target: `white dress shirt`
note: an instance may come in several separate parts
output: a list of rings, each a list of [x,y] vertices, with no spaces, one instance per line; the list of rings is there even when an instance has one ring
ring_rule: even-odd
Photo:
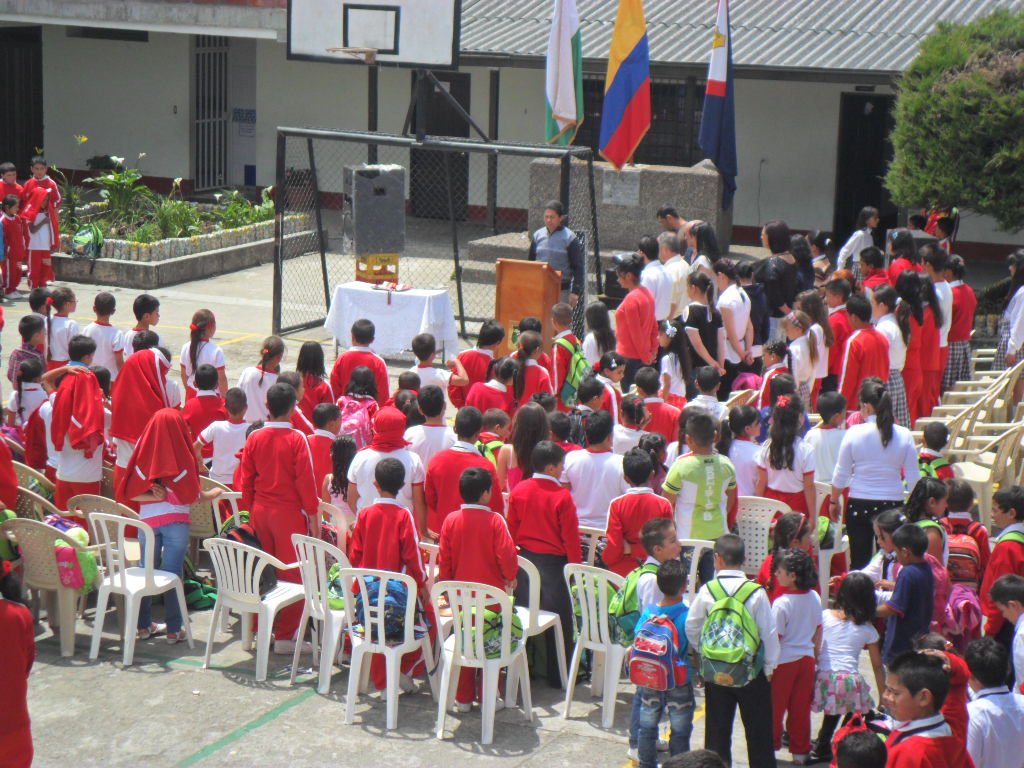
[[[1005,686],[976,690],[967,706],[968,713],[967,748],[977,768],[1020,768],[1024,763],[1024,714],[1024,697],[1009,692]]]
[[[866,228],[853,233],[842,247],[837,258],[837,269],[852,269],[859,261],[860,252],[864,249],[873,246],[874,242],[869,229]]]
[[[764,671],[766,675],[771,675],[778,663],[780,649],[778,636],[770,602],[764,589],[758,589],[749,598],[746,605],[758,628],[761,640],[764,645]],[[704,584],[697,593],[690,608],[685,624],[686,634],[691,647],[700,649],[700,637],[707,614],[715,602],[709,591],[708,586]],[[715,578],[720,581],[725,592],[731,595],[737,591],[747,579],[741,570],[724,569],[717,572]]]
[[[647,288],[652,294],[654,299],[656,320],[660,321],[668,319],[670,306],[672,300],[673,280],[660,261],[655,260],[646,264],[641,273],[640,280],[641,285]]]
[[[607,529],[608,512],[611,501],[626,492],[628,488],[623,475],[622,456],[609,451],[595,452],[588,450],[570,451],[566,456],[561,483],[569,485],[576,506],[579,526]]]
[[[675,309],[673,316],[678,316],[688,302],[687,285],[687,280],[691,267],[681,255],[676,254],[662,263],[665,270],[671,279],[673,286],[671,301]]]
[[[943,316],[943,321],[939,328],[939,347],[943,348],[948,346],[948,336],[952,321],[953,303],[953,295],[951,286],[946,280],[933,283]]]
[[[740,286],[734,283],[729,285],[721,294],[717,301],[716,306],[720,313],[724,308],[731,311],[731,321],[729,328],[740,344],[741,351],[746,351],[744,342],[747,327],[750,320],[751,302]],[[725,360],[731,363],[740,363],[741,355],[733,347],[726,333]],[[723,323],[726,317],[723,313]]]
[[[875,323],[875,329],[889,341],[889,349],[890,371],[902,371],[905,364],[907,346],[903,338],[897,319],[893,313],[889,313],[879,318]]]
[[[839,453],[831,484],[838,489],[849,488],[851,498],[874,500],[900,500],[904,498],[904,476],[906,480],[906,491],[911,491],[921,477],[916,447],[910,430],[894,424],[892,437],[887,446],[883,447],[875,416],[871,414],[866,422],[847,429],[840,445]]]

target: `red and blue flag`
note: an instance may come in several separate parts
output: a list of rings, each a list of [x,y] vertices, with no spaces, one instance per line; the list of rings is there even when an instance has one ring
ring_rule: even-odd
[[[736,178],[738,171],[735,124],[735,107],[728,0],[718,0],[718,8],[698,141],[700,147],[709,159],[713,161],[724,180],[722,208],[727,210],[730,206],[736,189]]]

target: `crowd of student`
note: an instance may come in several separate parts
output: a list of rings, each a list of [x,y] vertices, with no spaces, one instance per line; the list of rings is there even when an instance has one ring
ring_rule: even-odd
[[[558,613],[569,652],[575,621],[563,570],[597,546],[596,562],[625,577],[642,617],[664,614],[678,627],[680,664],[701,647],[706,619],[720,598],[739,595],[764,647],[748,684],[735,687],[693,674],[669,692],[638,688],[630,718],[630,755],[653,768],[658,718],[666,711],[672,723],[671,753],[688,751],[696,686],[706,698],[705,746],[728,762],[734,709],[741,709],[751,767],[772,766],[784,740],[797,763],[832,759],[834,730],[875,703],[857,664],[861,650],[869,650],[877,692],[891,717],[888,757],[878,757],[880,740],[851,735],[844,766],[957,766],[1006,764],[985,753],[995,739],[1020,739],[1005,718],[1024,714],[1024,704],[1003,683],[1024,676],[1024,514],[1024,489],[1008,486],[996,492],[992,515],[1002,535],[990,546],[987,530],[971,521],[971,487],[950,477],[942,425],[929,424],[919,451],[908,428],[937,403],[943,384],[970,377],[969,355],[953,351],[968,342],[975,307],[961,261],[935,246],[907,250],[901,233],[889,243],[894,265],[883,280],[875,246],[860,250],[859,270],[801,275],[829,246],[819,237],[791,237],[783,222],[767,224],[763,237],[773,255],[757,271],[718,256],[712,228],[665,212],[663,233],[617,261],[618,280],[628,293],[612,320],[603,303],[586,307],[586,338],[574,337],[570,303],[555,304],[548,318],[524,318],[511,353],[499,358],[506,331],[496,320],[482,323],[476,346],[436,368],[434,337],[422,333],[410,342],[418,362],[390,388],[386,363],[372,351],[375,327],[368,319],[352,324],[350,346],[328,371],[320,344],[303,343],[293,371],[283,370],[285,343],[275,335],[263,341],[259,362],[230,381],[210,310],[195,311],[176,373],[159,333],[159,301],[143,293],[132,303],[137,325],[122,335],[111,326],[115,297],[99,292],[93,302],[96,321],[81,329],[71,317],[77,299],[69,288],[34,288],[7,374],[15,389],[6,418],[24,444],[24,461],[55,481],[58,508],[78,493],[99,493],[104,461],[113,463],[115,496],[153,527],[158,567],[180,573],[187,542],[190,503],[219,495],[199,488],[202,473],[237,491],[263,549],[287,563],[295,560],[291,534],[323,535],[318,502],[329,502],[356,519],[345,543],[352,566],[407,572],[424,591],[426,579],[418,541],[439,543],[438,578],[485,583],[527,599],[515,556],[531,560],[540,574],[540,607]],[[743,573],[744,541],[734,534],[739,495],[783,500],[792,511],[774,521],[774,548],[753,584]],[[849,565],[833,563],[834,608],[822,612],[813,553],[844,524],[850,540]],[[139,638],[163,633],[171,644],[184,639],[181,611],[171,595],[163,624],[140,612]],[[700,590],[689,607],[679,539],[714,540],[697,562]],[[301,605],[277,615],[274,651],[294,652]],[[468,712],[479,693],[473,671],[462,671],[456,696],[457,708]],[[0,501],[13,508],[16,485],[9,459],[0,470]],[[425,661],[412,653],[403,659],[401,687],[410,690]],[[552,635],[547,634],[547,680],[561,686]],[[1018,323],[1020,257],[1005,326]],[[728,408],[732,390],[755,388],[754,404]],[[816,505],[815,479],[832,487],[822,510]],[[972,573],[959,573],[964,548],[978,556]],[[811,710],[825,713],[816,741],[810,739]],[[385,685],[383,660],[375,658],[371,673],[378,689]],[[580,526],[605,531],[604,540],[581,541]],[[550,354],[543,347],[546,322],[553,341]],[[1016,348],[1003,344],[1004,359],[1013,363]],[[812,408],[822,423],[809,429]]]

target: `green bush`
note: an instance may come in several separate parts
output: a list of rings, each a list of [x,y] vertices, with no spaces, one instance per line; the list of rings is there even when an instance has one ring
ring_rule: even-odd
[[[941,23],[935,32],[923,41],[917,57],[899,81],[892,138],[894,157],[884,180],[896,203],[907,208],[959,205],[993,217],[1002,229],[1016,231],[1024,227],[1024,25],[1024,12],[999,11],[962,27]]]
[[[275,213],[274,203],[271,197],[271,187],[262,190],[260,203],[255,205],[236,190],[232,190],[218,198],[218,202],[224,205],[223,209],[213,212],[220,229],[232,229],[272,219]]]
[[[178,197],[169,196],[158,200],[155,205],[152,220],[158,229],[161,238],[187,237],[201,233],[203,224],[203,214],[193,204]]]

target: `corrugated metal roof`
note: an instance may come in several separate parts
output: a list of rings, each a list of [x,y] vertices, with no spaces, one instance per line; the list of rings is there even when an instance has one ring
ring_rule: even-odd
[[[1024,0],[732,0],[733,62],[736,67],[883,72],[900,72],[914,59],[919,41],[941,20],[961,24],[1001,8],[1024,11]],[[545,57],[553,0],[463,0],[461,50],[466,53],[538,57]],[[646,0],[645,6],[651,62],[706,66],[715,16],[715,0]],[[618,4],[617,0],[577,0],[582,32],[584,59],[606,59]]]

